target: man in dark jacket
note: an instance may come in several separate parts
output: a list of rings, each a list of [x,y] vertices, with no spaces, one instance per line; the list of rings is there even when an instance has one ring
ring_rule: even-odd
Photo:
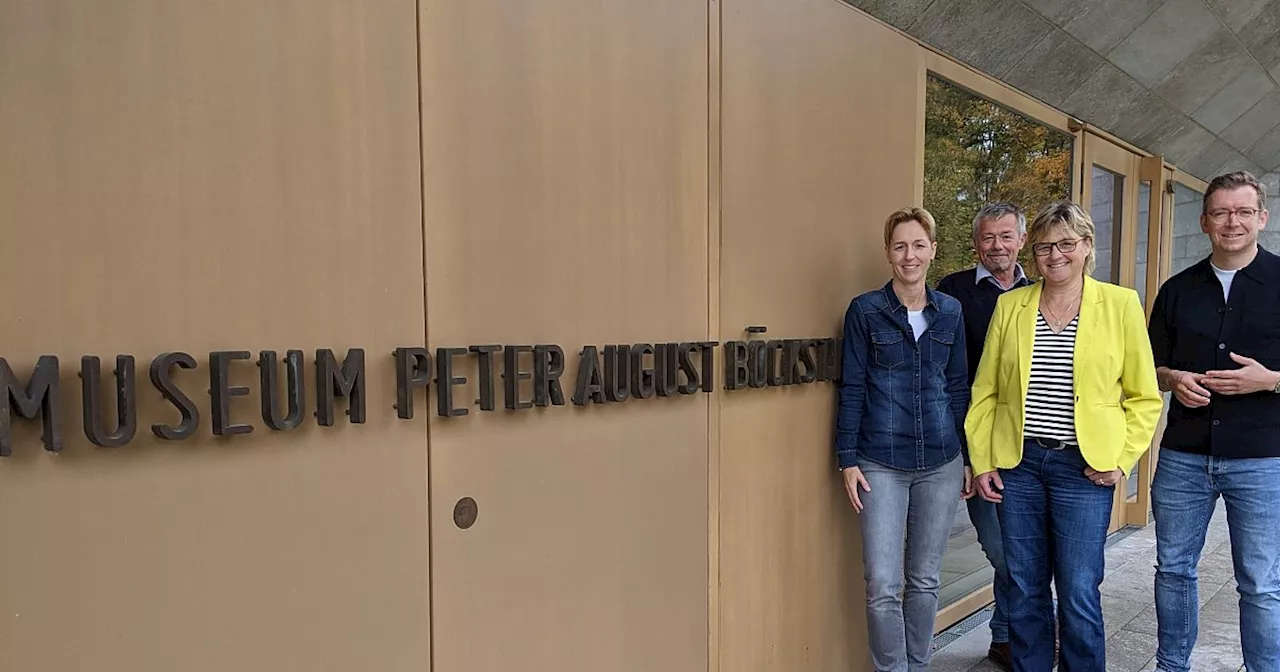
[[[1197,565],[1219,496],[1224,500],[1240,601],[1240,641],[1247,670],[1280,670],[1280,508],[1275,504],[1280,490],[1280,258],[1258,245],[1258,234],[1267,225],[1266,194],[1261,184],[1249,173],[1239,172],[1215,177],[1206,190],[1200,223],[1211,242],[1213,254],[1167,280],[1156,297],[1148,330],[1161,389],[1172,393],[1151,492],[1157,545],[1155,597],[1158,626],[1157,669],[1166,672],[1185,672],[1196,640],[1198,623]]]
[[[973,221],[973,243],[979,259],[978,266],[948,275],[939,282],[937,290],[959,300],[962,307],[966,336],[969,385],[973,383],[982,353],[987,331],[998,297],[1005,292],[1030,283],[1017,259],[1026,242],[1026,218],[1018,207],[1003,201],[983,205]],[[990,624],[992,636],[988,658],[1006,669],[1012,669],[1009,648],[1008,596],[1010,578],[1006,567],[1000,526],[996,506],[980,497],[967,499],[968,512],[981,546],[994,570],[993,590],[996,605]]]

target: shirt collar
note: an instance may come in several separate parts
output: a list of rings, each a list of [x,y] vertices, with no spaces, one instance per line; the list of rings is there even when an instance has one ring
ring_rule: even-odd
[[[1243,275],[1261,283],[1268,283],[1280,278],[1280,258],[1259,245],[1257,254],[1254,260],[1247,265],[1237,270],[1236,276]],[[1217,282],[1211,255],[1207,255],[1188,270],[1193,270],[1203,278]]]
[[[1257,254],[1254,260],[1240,270],[1243,274],[1247,275],[1260,282],[1271,282],[1280,272],[1280,258],[1259,245]]]
[[[980,263],[976,265],[975,280],[975,284],[980,284],[985,278],[990,278],[992,282],[999,286],[1000,284],[995,277],[986,267]],[[1017,287],[1022,284],[1029,282],[1020,263],[1015,262],[1015,268],[1014,281],[1011,287]]]
[[[892,279],[881,288],[884,295],[888,312],[895,312],[901,309],[906,311],[905,307],[897,297],[892,285]],[[938,306],[937,293],[933,289],[926,286],[926,308],[932,308],[935,312],[938,311]]]

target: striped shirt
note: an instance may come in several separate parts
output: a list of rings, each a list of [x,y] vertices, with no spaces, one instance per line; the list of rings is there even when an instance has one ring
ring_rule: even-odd
[[[1073,372],[1074,350],[1079,317],[1074,318],[1060,333],[1053,333],[1042,314],[1038,312],[1025,410],[1024,435],[1029,438],[1056,439],[1075,444],[1076,438],[1074,423],[1074,379]]]

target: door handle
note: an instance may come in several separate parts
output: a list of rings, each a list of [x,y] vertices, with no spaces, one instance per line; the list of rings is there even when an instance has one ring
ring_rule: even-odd
[[[464,530],[470,528],[476,520],[478,513],[478,509],[476,501],[470,497],[463,497],[457,501],[454,507],[453,514],[453,519],[457,527]]]

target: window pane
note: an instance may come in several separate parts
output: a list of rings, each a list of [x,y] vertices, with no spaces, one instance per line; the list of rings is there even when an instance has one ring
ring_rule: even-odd
[[[1139,185],[1137,230],[1135,285],[1144,306],[1146,305],[1147,261],[1150,229],[1152,224],[1150,220],[1150,205],[1151,181],[1142,181]]]
[[[1119,235],[1122,227],[1123,201],[1125,177],[1095,165],[1092,168],[1092,191],[1090,211],[1096,230],[1095,248],[1096,252],[1096,266],[1092,276],[1099,280],[1110,282],[1118,282],[1117,260],[1112,252],[1119,249]]]
[[[1139,185],[1138,217],[1136,222],[1137,230],[1135,281],[1136,289],[1144,306],[1146,305],[1146,298],[1148,247],[1152,222],[1150,220],[1151,181],[1142,181]],[[1136,470],[1128,476],[1126,494],[1127,501],[1136,501],[1139,487],[1139,474]]]
[[[931,286],[947,274],[973,266],[977,262],[972,239],[972,220],[985,202],[1000,200],[1012,202],[1033,218],[1037,210],[1051,201],[1071,198],[1073,137],[1023,116],[931,75],[927,80],[924,206],[935,216],[939,229],[938,254],[930,268],[929,281]],[[1029,245],[1019,257],[1029,275],[1034,275]]]

